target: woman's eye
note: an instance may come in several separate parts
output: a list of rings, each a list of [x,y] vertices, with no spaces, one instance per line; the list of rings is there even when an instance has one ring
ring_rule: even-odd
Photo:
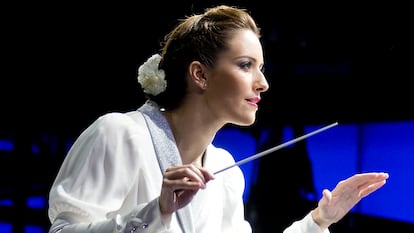
[[[244,62],[239,64],[240,68],[245,69],[249,69],[251,66],[252,65],[251,62]]]

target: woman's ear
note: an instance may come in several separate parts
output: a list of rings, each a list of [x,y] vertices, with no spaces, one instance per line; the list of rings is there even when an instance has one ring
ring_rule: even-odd
[[[190,77],[193,83],[198,87],[204,90],[207,88],[207,79],[205,74],[206,72],[206,68],[204,65],[197,61],[193,61],[189,66]]]

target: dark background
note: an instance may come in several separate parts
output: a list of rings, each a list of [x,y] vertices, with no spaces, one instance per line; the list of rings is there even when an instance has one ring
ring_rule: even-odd
[[[181,18],[194,12],[199,13],[203,8],[223,3],[245,7],[250,11],[262,29],[267,77],[272,89],[264,95],[256,126],[281,125],[325,124],[333,121],[350,122],[400,121],[414,119],[412,80],[413,74],[412,13],[408,3],[388,1],[364,3],[345,1],[293,1],[273,2],[257,0],[217,1],[184,1],[117,3],[112,2],[80,3],[71,2],[27,3],[4,3],[2,9],[1,37],[2,63],[0,87],[0,137],[16,141],[14,153],[2,162],[2,169],[12,169],[11,173],[1,172],[2,183],[18,187],[19,192],[10,191],[17,200],[23,201],[26,193],[37,182],[37,194],[46,195],[47,189],[71,141],[98,116],[111,111],[126,111],[136,109],[144,100],[136,80],[137,67],[159,49],[159,43],[166,32],[174,26],[177,18]],[[44,209],[33,214],[22,205],[18,205],[1,213],[19,228],[14,232],[20,232],[25,221],[19,215],[38,216],[41,220]],[[343,220],[348,227],[353,224],[375,222],[381,229],[386,221],[363,220],[350,215],[351,221]],[[35,141],[40,155],[35,159],[28,159],[28,154],[34,154],[32,146]],[[12,177],[8,183],[4,177]]]
[[[274,121],[283,122],[325,122],[333,120],[344,122],[393,120],[413,118],[411,79],[413,75],[412,16],[409,5],[393,1],[387,1],[371,3],[355,3],[348,1],[320,2],[316,1],[289,1],[269,3],[265,1],[206,1],[194,0],[175,2],[147,2],[143,5],[120,3],[28,3],[11,5],[3,8],[4,14],[2,33],[3,66],[1,83],[2,115],[8,123],[6,127],[11,128],[70,131],[78,132],[98,115],[108,111],[134,109],[143,101],[136,79],[136,69],[147,57],[159,50],[159,42],[166,32],[176,23],[176,19],[195,12],[201,12],[202,8],[224,2],[247,7],[263,30],[263,41],[266,63],[266,73],[272,88],[264,97],[260,122]]]

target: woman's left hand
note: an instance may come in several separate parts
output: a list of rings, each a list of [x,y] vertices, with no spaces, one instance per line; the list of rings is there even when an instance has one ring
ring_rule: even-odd
[[[316,209],[311,213],[314,220],[321,228],[326,229],[332,224],[337,222],[341,219],[363,198],[382,187],[386,182],[389,176],[388,173],[378,172],[374,172],[370,173],[365,173],[357,174],[339,182],[332,192],[327,189],[323,190],[323,196],[320,200]]]

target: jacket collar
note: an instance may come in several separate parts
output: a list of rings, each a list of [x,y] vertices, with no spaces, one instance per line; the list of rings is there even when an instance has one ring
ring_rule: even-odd
[[[159,109],[158,105],[152,101],[148,101],[137,110],[142,112],[145,120],[150,132],[152,138],[155,151],[160,167],[162,174],[164,174],[167,168],[173,166],[182,164],[181,158],[173,135],[170,127],[165,117]],[[191,207],[191,203],[186,206],[178,210],[177,209],[177,213],[178,220],[181,226],[183,233],[193,233],[195,232],[192,219]]]

